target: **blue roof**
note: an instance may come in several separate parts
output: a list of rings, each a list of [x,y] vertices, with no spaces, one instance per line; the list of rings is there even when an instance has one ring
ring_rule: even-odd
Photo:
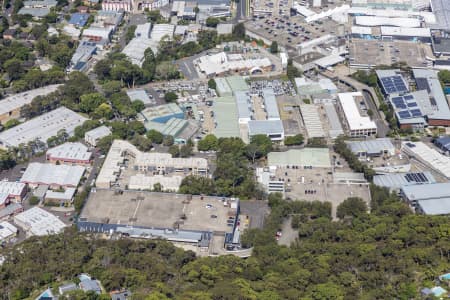
[[[443,136],[445,137],[441,137],[435,140],[435,144],[441,148],[442,149],[448,151],[450,151],[450,136]]]
[[[73,13],[68,23],[79,27],[83,27],[87,23],[89,16],[89,14],[85,13]]]

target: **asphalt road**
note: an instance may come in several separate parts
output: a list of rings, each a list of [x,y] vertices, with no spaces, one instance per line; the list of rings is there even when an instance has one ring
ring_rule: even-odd
[[[382,138],[386,137],[387,134],[389,130],[389,128],[386,124],[381,115],[374,101],[369,93],[365,91],[362,91],[363,95],[365,99],[365,102],[367,106],[373,113],[373,118],[377,126],[377,133],[378,137]]]
[[[249,4],[246,2],[250,0],[239,0],[238,4],[237,2],[236,17],[236,21],[242,20],[246,18],[247,16],[247,5]]]

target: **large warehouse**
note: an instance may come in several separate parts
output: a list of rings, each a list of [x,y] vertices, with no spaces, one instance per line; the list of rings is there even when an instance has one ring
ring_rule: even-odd
[[[12,95],[0,101],[0,123],[4,124],[10,120],[20,118],[20,111],[22,107],[26,105],[31,103],[34,98],[38,96],[44,96],[49,94],[57,90],[60,85],[50,85],[47,86]]]
[[[400,193],[401,197],[420,212],[429,215],[446,215],[450,214],[450,182],[444,183],[439,183],[420,185],[411,185],[402,187]]]
[[[23,174],[20,182],[28,184],[32,187],[36,187],[39,185],[48,185],[55,188],[66,187],[77,187],[86,169],[82,166],[57,165],[51,164],[45,164],[34,162],[29,164],[26,170]]]
[[[233,237],[239,214],[239,199],[233,198],[188,195],[169,193],[161,193],[125,190],[96,189],[96,193],[91,193],[80,215],[77,225],[78,229],[83,232],[102,232],[110,234],[116,233],[138,238],[162,238],[170,241],[191,243],[206,248],[214,236],[221,238],[227,235]]]
[[[403,142],[402,146],[402,150],[406,155],[417,160],[431,169],[434,170],[446,178],[450,179],[450,158],[443,155],[434,149],[430,148],[429,146],[422,142]]]
[[[61,107],[30,120],[0,133],[0,147],[6,148],[11,147],[16,147],[22,144],[26,144],[37,139],[46,144],[48,138],[57,135],[60,130],[65,130],[68,135],[72,136],[76,127],[81,125],[88,119],[64,107]]]
[[[42,236],[61,233],[67,225],[62,222],[59,218],[43,209],[38,207],[34,207],[19,214],[14,217],[14,223],[21,227],[25,231],[27,236]]]

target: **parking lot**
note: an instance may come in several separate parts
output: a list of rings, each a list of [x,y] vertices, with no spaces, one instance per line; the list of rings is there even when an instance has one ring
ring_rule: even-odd
[[[296,45],[322,36],[326,34],[338,34],[338,29],[342,27],[343,30],[343,25],[339,25],[334,21],[330,19],[325,19],[310,23],[306,23],[304,17],[298,15],[294,16],[290,16],[289,7],[285,4],[286,0],[280,0],[280,5],[282,14],[270,16],[262,16],[254,17],[251,22],[246,23],[246,28],[251,31],[267,39],[277,41],[278,44],[295,51]],[[273,12],[280,12],[280,8],[272,7]],[[267,2],[271,4],[275,2]]]
[[[427,62],[426,57],[433,57],[430,45],[420,43],[404,41],[384,41],[376,40],[352,39],[349,44],[350,65],[390,65],[401,62],[406,62],[409,67],[427,67]]]
[[[291,81],[286,81],[278,79],[275,79],[271,80],[251,80],[250,83],[250,90],[252,94],[262,95],[262,90],[267,88],[271,88],[273,89],[276,96],[279,96],[287,94],[288,95],[295,96],[296,92],[294,86]]]
[[[199,80],[194,81],[173,81],[162,83],[150,84],[142,86],[147,92],[150,98],[155,101],[155,105],[159,105],[165,103],[164,97],[167,92],[176,92],[179,96],[179,101],[200,102],[204,101],[208,95],[208,89],[207,82]]]
[[[286,181],[286,195],[287,199],[296,200],[315,201],[330,202],[332,205],[332,215],[335,219],[337,206],[349,197],[359,197],[366,201],[369,205],[370,201],[370,195],[369,186],[365,184],[342,184],[334,183],[333,177],[331,169],[321,168],[313,168],[307,169],[301,168],[297,169],[287,168],[278,168],[276,174],[276,179],[280,179]]]

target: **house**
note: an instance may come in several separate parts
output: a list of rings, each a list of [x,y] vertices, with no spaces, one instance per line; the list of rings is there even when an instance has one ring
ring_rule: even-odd
[[[129,298],[132,294],[130,291],[126,290],[124,291],[114,291],[110,293],[111,299],[112,300],[128,300]]]
[[[15,29],[9,28],[11,29],[6,29],[3,33],[3,39],[10,40],[14,39],[17,33],[17,30]]]
[[[78,289],[78,287],[75,283],[71,282],[72,283],[65,284],[61,286],[60,286],[58,290],[60,295],[62,295],[68,292],[73,291]]]
[[[90,276],[85,274],[81,274],[79,277],[80,281],[79,286],[79,288],[85,292],[93,291],[93,292],[97,294],[101,294],[102,293],[102,289],[99,281],[91,278]]]

